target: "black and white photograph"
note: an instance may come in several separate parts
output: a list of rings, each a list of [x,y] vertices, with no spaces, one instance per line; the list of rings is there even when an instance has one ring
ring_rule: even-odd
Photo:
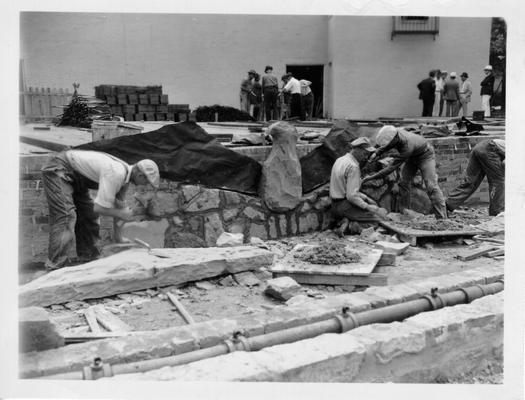
[[[2,295],[6,340],[2,342],[1,397],[129,398],[142,395],[152,398],[366,398],[429,397],[518,399],[523,397],[524,274],[520,254],[525,198],[523,88],[525,35],[515,3],[465,2],[355,1],[255,4],[197,2],[193,5],[124,3],[81,2],[76,6],[56,2],[10,6],[9,69],[5,73],[9,107],[5,167],[12,177],[4,193],[6,290]],[[185,387],[175,395],[169,388]]]

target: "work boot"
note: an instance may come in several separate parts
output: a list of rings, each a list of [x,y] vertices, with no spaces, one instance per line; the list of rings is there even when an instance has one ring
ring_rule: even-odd
[[[349,225],[349,221],[347,218],[343,218],[338,228],[335,229],[335,233],[341,238],[343,237]]]

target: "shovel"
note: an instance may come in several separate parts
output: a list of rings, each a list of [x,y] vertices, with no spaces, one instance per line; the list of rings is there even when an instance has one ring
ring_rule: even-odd
[[[146,248],[148,250],[148,254],[161,258],[168,258],[170,257],[166,255],[161,252],[158,251],[150,248],[152,247],[147,243],[137,238],[134,238],[134,242],[138,244],[142,247]]]

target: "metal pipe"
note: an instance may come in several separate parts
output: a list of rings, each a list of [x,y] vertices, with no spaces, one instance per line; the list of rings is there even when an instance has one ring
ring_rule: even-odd
[[[504,286],[503,279],[490,284],[467,287],[443,294],[437,293],[437,289],[432,289],[430,294],[419,299],[354,314],[348,312],[348,308],[343,308],[342,314],[326,320],[252,337],[245,337],[239,332],[234,333],[233,338],[222,343],[208,348],[163,358],[114,365],[104,364],[97,358],[92,366],[84,367],[83,371],[77,371],[39,377],[47,379],[72,379],[76,380],[89,379],[97,379],[101,377],[139,372],[144,372],[167,366],[175,366],[222,355],[235,351],[257,351],[270,346],[298,341],[318,336],[325,333],[342,333],[361,326],[374,323],[387,323],[408,318],[419,313],[470,302],[483,296],[497,293],[503,290]]]

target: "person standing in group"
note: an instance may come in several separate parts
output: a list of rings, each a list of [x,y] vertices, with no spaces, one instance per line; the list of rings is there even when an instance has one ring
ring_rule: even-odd
[[[248,72],[248,77],[242,80],[240,88],[240,110],[245,112],[250,113],[250,92],[251,94],[253,84],[252,81],[254,77],[257,73],[253,69]]]
[[[458,107],[457,105],[460,98],[459,88],[459,84],[456,80],[456,76],[457,76],[455,72],[451,72],[449,80],[445,82],[444,89],[444,95],[446,103],[446,117],[453,117],[457,116],[458,112]]]
[[[260,110],[262,103],[262,87],[260,83],[260,75],[256,73],[252,86],[252,90],[250,93],[250,102],[253,106],[252,117],[258,122],[260,115]]]
[[[314,100],[314,96],[312,91],[310,87],[311,82],[303,79],[299,81],[301,86],[302,105],[303,111],[307,121],[313,119]]]
[[[468,75],[465,71],[460,75],[461,81],[459,92],[460,97],[459,101],[458,116],[461,108],[463,117],[467,117],[468,111],[468,104],[471,100],[472,91],[472,87],[471,83],[468,79]]]
[[[480,84],[481,86],[481,91],[480,93],[481,97],[482,107],[484,111],[484,117],[491,117],[490,100],[493,94],[493,88],[495,80],[492,70],[492,65],[487,65],[484,70],[485,77]]]
[[[420,92],[419,97],[423,102],[423,106],[422,117],[431,117],[435,98],[435,88],[436,86],[434,80],[435,72],[430,70],[429,76],[421,81],[417,86]]]
[[[290,93],[291,97],[290,108],[290,113],[289,118],[297,117],[301,120],[305,119],[303,111],[301,105],[301,87],[299,81],[290,73],[288,73],[282,77],[285,84],[283,88],[283,92]]]
[[[440,84],[441,90],[439,105],[439,117],[441,117],[442,116],[445,103],[444,94],[444,86],[448,75],[448,71],[444,70],[442,70],[440,75],[441,85]]]
[[[263,101],[266,121],[275,120],[279,118],[277,105],[278,95],[278,78],[273,75],[273,66],[266,66],[264,75],[262,77],[261,83],[263,95]]]
[[[440,105],[442,101],[442,94],[444,83],[444,81],[442,77],[442,72],[438,69],[436,70],[435,71],[435,75],[434,79],[436,87],[435,88],[435,99],[432,114],[434,116],[440,116]]]

